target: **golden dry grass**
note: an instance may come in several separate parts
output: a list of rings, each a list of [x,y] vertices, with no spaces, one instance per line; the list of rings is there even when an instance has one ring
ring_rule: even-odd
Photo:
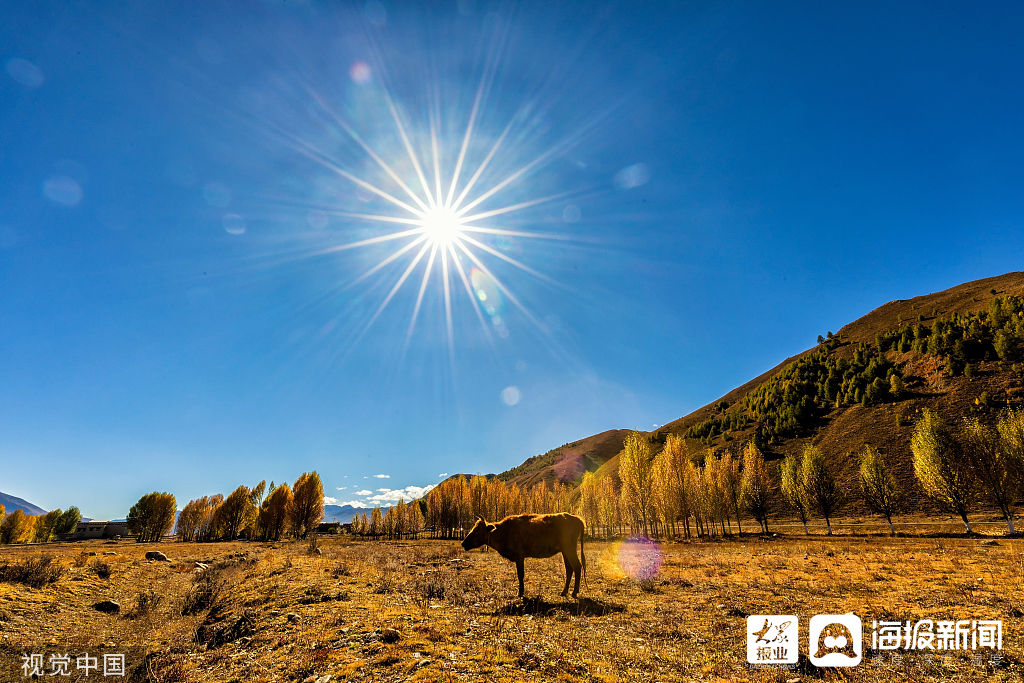
[[[321,539],[322,555],[311,555],[305,543],[144,544],[91,542],[0,548],[0,564],[45,552],[55,555],[68,570],[56,584],[38,589],[0,582],[0,680],[20,680],[20,652],[126,652],[137,681],[306,681],[330,675],[330,681],[521,681],[830,680],[841,676],[834,672],[754,671],[745,664],[745,613],[798,614],[803,640],[808,618],[815,613],[858,613],[870,634],[870,619],[1003,619],[1005,668],[974,664],[964,653],[943,664],[928,664],[909,656],[899,665],[865,662],[846,676],[865,681],[1018,679],[1021,674],[1024,556],[1020,541],[1003,539],[986,546],[978,538],[790,537],[662,544],[662,567],[653,580],[640,583],[621,572],[614,543],[587,542],[589,587],[580,601],[559,598],[564,574],[560,558],[527,561],[527,601],[515,600],[514,568],[492,551],[464,553],[455,541],[356,542],[338,538]],[[122,605],[121,615],[100,614],[91,605],[110,598]],[[144,552],[159,547],[172,562],[146,562]],[[139,615],[139,595],[160,597],[155,607]],[[195,591],[205,580],[215,594],[208,605]],[[211,564],[207,580],[199,579],[195,561]],[[109,564],[109,579],[96,574],[96,560]],[[196,613],[181,616],[187,602]]]

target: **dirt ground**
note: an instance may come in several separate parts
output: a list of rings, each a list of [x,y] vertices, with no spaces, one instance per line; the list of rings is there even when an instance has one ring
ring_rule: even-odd
[[[514,567],[492,551],[464,553],[456,541],[371,542],[321,536],[318,555],[305,543],[137,543],[95,541],[0,548],[0,566],[47,553],[65,570],[57,582],[38,588],[0,581],[0,681],[23,681],[22,654],[42,654],[46,675],[53,655],[71,654],[71,677],[47,676],[47,680],[117,680],[102,673],[103,654],[124,654],[128,679],[160,681],[518,681],[835,680],[1015,680],[1021,678],[1024,550],[1021,540],[950,537],[805,536],[787,528],[785,535],[764,540],[754,535],[715,541],[668,542],[641,547],[619,542],[586,541],[587,583],[579,600],[559,598],[565,572],[560,558],[526,561],[527,600],[516,599]],[[856,668],[815,670],[803,656],[795,669],[751,669],[746,662],[746,615],[755,614],[798,615],[801,653],[807,653],[807,620],[816,613],[856,613],[864,623],[864,659]],[[937,656],[871,651],[872,620],[924,620],[1000,619],[1003,624],[1003,650],[956,651]],[[97,656],[98,669],[87,679],[75,671],[77,656]],[[119,614],[100,613],[93,604],[108,599],[120,603]],[[170,561],[146,561],[145,552],[158,548]]]

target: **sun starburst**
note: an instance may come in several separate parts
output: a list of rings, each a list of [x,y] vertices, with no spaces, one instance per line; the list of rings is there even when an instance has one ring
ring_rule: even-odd
[[[496,329],[502,334],[504,324],[495,302],[506,301],[535,326],[544,331],[544,326],[486,261],[495,259],[544,282],[553,283],[552,279],[507,252],[508,240],[566,240],[567,235],[539,230],[502,227],[492,221],[570,196],[569,192],[529,198],[523,186],[530,173],[554,157],[561,148],[552,146],[517,166],[510,163],[514,156],[505,154],[515,118],[479,154],[475,164],[470,163],[474,135],[478,132],[487,84],[486,73],[476,92],[462,135],[448,141],[439,134],[441,113],[431,108],[424,135],[416,136],[413,131],[422,130],[406,121],[390,92],[382,93],[393,127],[392,139],[371,144],[349,123],[331,112],[333,119],[365,155],[377,173],[358,172],[321,158],[308,148],[304,152],[329,166],[333,172],[382,208],[372,212],[334,211],[335,215],[376,226],[374,236],[332,247],[330,251],[345,251],[395,242],[398,246],[352,280],[350,287],[394,267],[394,280],[357,337],[366,333],[407,286],[416,293],[406,331],[406,346],[412,338],[431,282],[437,283],[443,304],[444,326],[450,352],[454,343],[453,296],[461,290],[468,298],[487,337]],[[323,98],[315,97],[322,108],[329,108]],[[515,201],[501,202],[502,196],[515,197]],[[377,149],[392,149],[390,157]],[[511,169],[498,175],[496,167]]]

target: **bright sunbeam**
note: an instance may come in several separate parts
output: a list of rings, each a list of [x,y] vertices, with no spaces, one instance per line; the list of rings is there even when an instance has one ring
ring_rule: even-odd
[[[444,205],[431,208],[425,212],[420,222],[423,232],[432,243],[442,248],[446,248],[462,237],[464,226],[462,221],[456,212]]]
[[[547,284],[558,284],[526,263],[519,240],[568,240],[567,235],[539,230],[535,224],[521,230],[523,213],[569,197],[573,192],[530,193],[527,187],[534,171],[568,149],[567,141],[537,149],[521,159],[529,132],[520,130],[514,139],[509,134],[522,124],[524,106],[490,136],[485,119],[486,97],[494,71],[486,68],[467,116],[455,126],[445,118],[441,98],[430,105],[421,120],[410,119],[390,89],[381,85],[390,130],[376,124],[371,134],[364,134],[357,119],[347,119],[327,98],[309,90],[312,100],[360,154],[345,161],[291,133],[285,133],[295,150],[325,167],[334,176],[339,198],[356,197],[365,209],[353,211],[342,205],[327,208],[331,214],[348,220],[355,231],[359,223],[371,227],[368,236],[322,250],[327,253],[377,248],[386,243],[395,245],[345,286],[349,288],[373,276],[388,281],[383,296],[351,343],[356,344],[400,296],[414,301],[406,328],[405,345],[411,343],[427,298],[442,308],[443,334],[453,355],[456,305],[464,294],[487,339],[508,336],[507,316],[493,304],[498,294],[541,332],[545,326],[512,291],[514,283],[505,281],[484,261],[492,259]],[[514,223],[510,230],[495,223],[511,216]]]

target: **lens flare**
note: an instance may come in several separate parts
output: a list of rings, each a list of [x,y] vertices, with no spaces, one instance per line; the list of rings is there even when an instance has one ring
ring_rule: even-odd
[[[639,581],[652,579],[659,573],[662,563],[662,554],[658,543],[646,537],[636,536],[615,545],[615,561],[617,566],[625,576]]]

